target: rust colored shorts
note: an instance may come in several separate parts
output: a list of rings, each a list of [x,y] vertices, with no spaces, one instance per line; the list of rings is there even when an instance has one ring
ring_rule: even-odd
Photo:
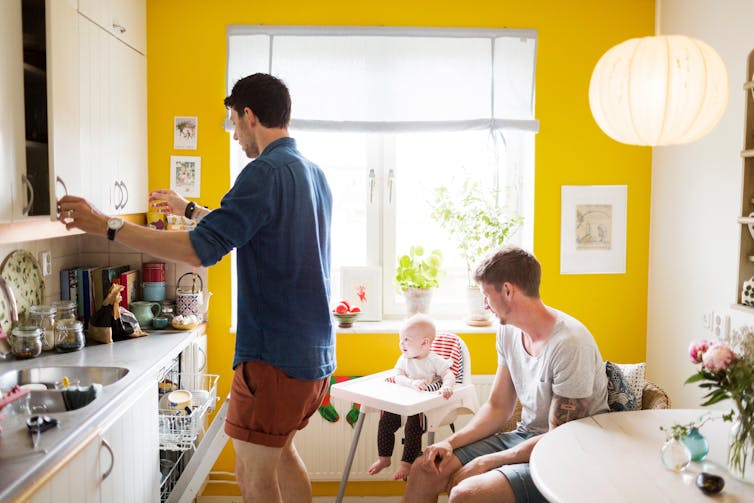
[[[269,447],[283,447],[290,433],[304,428],[325,397],[329,382],[329,377],[314,381],[299,380],[288,376],[276,367],[260,361],[249,361],[238,365],[235,369],[231,389],[229,405],[224,430],[232,438]]]

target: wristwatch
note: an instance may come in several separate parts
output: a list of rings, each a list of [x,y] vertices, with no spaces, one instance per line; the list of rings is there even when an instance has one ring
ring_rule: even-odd
[[[122,228],[124,224],[124,220],[120,218],[109,218],[107,222],[108,229],[107,232],[107,236],[108,240],[113,241],[115,237],[116,232]]]
[[[185,209],[185,217],[191,220],[196,207],[196,203],[192,201],[188,203]]]

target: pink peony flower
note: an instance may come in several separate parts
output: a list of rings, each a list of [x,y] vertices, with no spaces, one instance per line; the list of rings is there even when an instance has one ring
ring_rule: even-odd
[[[710,346],[703,354],[702,360],[704,368],[712,372],[719,372],[727,369],[736,357],[732,350],[726,345],[719,344]]]
[[[708,349],[711,345],[709,340],[697,339],[692,341],[689,347],[689,355],[691,359],[692,363],[701,363],[703,355]]]

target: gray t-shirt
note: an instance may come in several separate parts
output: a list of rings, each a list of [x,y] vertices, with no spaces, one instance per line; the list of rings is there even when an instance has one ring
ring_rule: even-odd
[[[517,395],[522,405],[521,420],[516,429],[530,432],[543,433],[549,430],[548,415],[553,394],[568,398],[591,398],[588,405],[588,415],[607,412],[607,380],[604,363],[593,337],[583,324],[571,316],[553,309],[557,317],[552,333],[539,356],[531,356],[524,348],[521,329],[511,325],[502,325],[498,328],[497,339],[498,364],[508,367]]]

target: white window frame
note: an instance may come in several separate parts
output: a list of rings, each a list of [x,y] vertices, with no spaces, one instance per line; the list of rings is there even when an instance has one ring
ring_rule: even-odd
[[[385,319],[396,318],[402,315],[405,306],[391,294],[397,254],[402,252],[385,236],[394,236],[396,231],[395,208],[391,201],[386,201],[389,171],[395,167],[385,166],[384,153],[390,154],[390,145],[384,145],[385,136],[376,134],[374,144],[370,141],[368,148],[377,150],[369,159],[379,159],[378,166],[367,165],[367,171],[374,168],[375,176],[374,196],[371,203],[367,205],[368,222],[367,243],[367,264],[382,267],[383,293],[383,311]],[[228,61],[227,90],[229,94],[235,79],[251,72],[233,73],[234,64],[231,52],[231,37],[238,35],[264,35],[269,37],[269,58],[267,66],[256,70],[275,74],[273,60],[274,36],[357,36],[476,37],[488,37],[493,40],[498,37],[516,37],[533,39],[536,53],[536,30],[453,28],[373,27],[335,27],[234,25],[228,27]],[[522,169],[519,175],[520,204],[519,213],[524,216],[524,224],[516,239],[522,246],[531,248],[533,243],[533,170],[534,162],[533,158],[524,162],[532,169]],[[478,120],[464,121],[463,128],[499,130],[510,129],[537,132],[540,126],[537,119],[514,119],[510,120],[497,118],[491,113],[492,117]],[[405,123],[393,125],[361,123],[345,124],[351,131],[396,131],[422,129],[451,130],[459,128],[459,124],[417,124]],[[316,120],[299,120],[293,117],[290,128],[294,137],[296,130],[332,130],[345,126]],[[337,264],[333,264],[333,290],[337,292]],[[226,120],[225,126],[228,131],[233,132],[231,121]],[[235,290],[235,260],[233,260],[233,286]],[[531,108],[533,113],[534,92],[532,87]],[[401,190],[396,182],[392,190]],[[445,305],[438,311],[447,312]],[[533,136],[530,150],[533,156]],[[235,304],[232,314],[235,321]],[[532,70],[532,86],[534,82],[534,75]],[[494,68],[494,54],[491,63]]]

